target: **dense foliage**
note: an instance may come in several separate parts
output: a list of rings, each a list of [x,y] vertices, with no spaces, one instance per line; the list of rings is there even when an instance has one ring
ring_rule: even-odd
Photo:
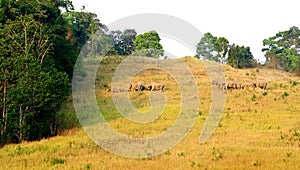
[[[109,50],[110,55],[117,55],[126,56],[132,54],[132,53],[134,49],[134,44],[133,44],[137,34],[135,30],[133,29],[125,29],[122,33],[120,30],[112,31],[110,32],[108,37],[111,39],[112,43],[112,48],[110,49]]]
[[[277,34],[273,36],[263,40],[263,43],[264,47],[261,51],[265,52],[266,60],[266,65],[273,68],[279,68],[283,69],[287,71],[299,72],[300,70],[300,52],[299,54],[300,48],[300,31],[298,27],[293,26],[289,30],[285,31],[281,31],[277,33]]]
[[[9,0],[2,0],[0,3],[0,100],[0,145],[12,142],[21,142],[24,140],[35,140],[50,136],[55,135],[57,131],[57,112],[63,102],[70,93],[70,79],[72,76],[74,65],[81,48],[88,38],[90,32],[81,32],[85,26],[79,26],[69,20],[79,19],[76,21],[81,21],[84,19],[77,16],[71,17],[68,15],[63,16],[61,12],[62,9],[68,12],[73,9],[72,3],[67,0],[58,0],[54,1],[44,0],[25,0],[21,1]],[[91,26],[95,26],[94,31],[103,25],[93,24],[98,23],[95,16],[89,13],[85,15],[93,17],[87,23]]]
[[[217,37],[215,37],[210,33],[205,33],[203,37],[202,37],[200,41],[197,45],[196,48],[196,56],[197,58],[201,58],[218,62],[218,59],[216,55],[216,48],[215,50],[214,45],[217,39]]]
[[[157,32],[155,31],[151,31],[141,34],[137,35],[134,41],[134,55],[141,56],[152,57],[157,58],[163,55],[164,53],[163,47],[160,43],[160,38]]]
[[[250,68],[255,67],[257,66],[257,62],[255,61],[253,56],[251,52],[249,47],[241,46],[241,47],[237,45],[233,44],[234,45],[231,45],[229,50],[228,55],[227,63],[233,67],[238,68]]]
[[[205,33],[204,35],[196,46],[196,53],[197,53],[195,57],[201,59],[205,59],[215,61],[224,64],[228,64],[236,68],[248,68],[256,66],[257,64],[250,50],[250,47],[246,47],[233,44],[234,45],[229,45],[229,41],[224,37],[216,37],[214,36],[210,33]]]

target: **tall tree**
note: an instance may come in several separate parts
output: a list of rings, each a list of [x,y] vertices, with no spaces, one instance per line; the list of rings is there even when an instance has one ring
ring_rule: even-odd
[[[66,8],[67,12],[73,5],[67,0],[50,1],[46,0],[26,0],[20,1],[4,0],[0,2],[0,13],[5,14],[0,16],[0,116],[0,144],[4,144],[8,142],[20,142],[24,140],[34,140],[56,134],[56,112],[70,91],[70,85],[68,75],[70,77],[73,70],[69,68],[74,66],[78,51],[66,37],[68,32],[66,23],[61,14],[60,8]]]
[[[227,63],[231,65],[232,67],[239,68],[248,68],[255,67],[257,64],[250,50],[250,47],[246,47],[242,46],[241,47],[237,45],[233,44],[232,46],[231,44],[228,54]]]
[[[100,37],[106,33],[108,29],[107,28],[104,24],[102,24],[95,13],[88,12],[84,11],[79,12],[73,11],[69,11],[71,12],[67,12],[63,13],[63,17],[64,17],[68,24],[69,30],[68,39],[70,39],[77,48],[79,50],[81,50],[87,54],[85,55],[90,55],[95,56],[97,51],[99,37]],[[93,55],[89,53],[94,52]]]
[[[140,34],[136,36],[136,38],[134,41],[134,55],[150,57],[158,58],[158,57],[163,55],[164,52],[163,47],[160,43],[160,38],[157,32],[155,31],[151,31],[147,32],[143,33],[145,34]]]
[[[1,56],[1,85],[0,96],[2,96],[0,103],[2,112],[1,119],[1,131],[2,143],[9,142],[21,142],[24,140],[32,140],[55,134],[55,112],[69,93],[70,83],[69,85],[67,74],[63,72],[59,72],[54,66],[51,58],[47,58],[50,54],[50,50],[53,46],[51,42],[52,35],[47,34],[48,27],[44,28],[40,26],[39,22],[35,20],[33,14],[19,16],[13,21],[8,20],[4,25],[0,32],[0,38],[1,46],[0,51],[4,52]]]
[[[134,49],[134,41],[136,37],[137,34],[135,30],[133,29],[126,29],[123,31],[122,40],[123,40],[122,47],[123,51],[123,55],[127,55],[131,54]]]
[[[219,60],[219,61],[221,64],[225,64],[226,60],[226,56],[229,49],[229,42],[226,38],[222,37],[218,37],[220,38],[217,38],[216,43],[215,41],[214,48],[215,48],[217,52],[217,56]]]
[[[200,59],[201,58],[209,60],[212,60],[218,62],[217,53],[215,48],[214,45],[216,43],[217,37],[215,37],[210,33],[205,33],[203,37],[201,39],[199,43],[197,44],[196,49],[196,57]]]
[[[130,55],[134,49],[134,41],[137,34],[135,30],[133,29],[125,29],[122,33],[120,30],[112,31],[111,30],[110,34],[109,34],[113,42],[113,49],[116,50],[117,54],[123,56]]]
[[[265,52],[266,61],[266,65],[270,65],[274,68],[281,68],[287,71],[299,71],[299,64],[297,64],[299,60],[300,54],[299,56],[300,46],[300,31],[298,27],[292,26],[289,30],[285,31],[281,31],[276,34],[276,35],[263,40],[263,43],[264,47],[261,51]]]
[[[239,62],[241,51],[241,47],[237,45],[233,44],[234,45],[231,45],[229,50],[228,55],[227,63],[233,67],[238,68],[239,66]]]

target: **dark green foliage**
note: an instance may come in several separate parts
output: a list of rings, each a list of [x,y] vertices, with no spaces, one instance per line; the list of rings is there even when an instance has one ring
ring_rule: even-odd
[[[133,29],[125,29],[123,32],[123,33],[119,30],[115,31],[111,31],[109,35],[112,40],[113,44],[113,49],[109,51],[109,55],[115,55],[114,53],[119,54],[117,55],[125,56],[129,55],[133,52],[134,48],[134,42],[137,34],[135,30]]]
[[[85,168],[87,169],[91,169],[91,163],[87,163],[89,164],[86,164]]]
[[[214,46],[215,50],[216,48],[217,53],[217,57],[219,60],[219,61],[221,64],[225,64],[226,62],[226,55],[229,49],[229,41],[224,37],[220,37],[218,38],[217,38],[215,43]]]
[[[265,53],[266,61],[265,65],[274,68],[279,68],[283,69],[287,71],[299,72],[300,68],[300,56],[299,52],[300,48],[300,31],[298,27],[293,26],[289,30],[285,31],[281,31],[274,36],[263,40],[263,44],[265,47],[261,50]]]
[[[254,94],[251,99],[252,101],[256,101],[257,97],[255,94]]]
[[[67,21],[69,29],[68,37],[67,39],[71,40],[74,45],[80,50],[81,50],[81,48],[88,48],[84,50],[92,51],[96,51],[97,45],[97,38],[104,34],[107,31],[107,27],[103,24],[100,21],[95,13],[87,12],[83,12],[69,11],[71,12],[67,12],[63,13],[63,18]],[[87,41],[90,42],[88,46],[84,47]]]
[[[43,29],[40,29],[38,22],[34,20],[33,15],[25,15],[17,18],[13,21],[8,20],[1,31],[0,42],[4,42],[0,50],[4,52],[1,57],[1,87],[0,91],[1,101],[1,133],[2,143],[9,142],[20,142],[24,140],[34,140],[48,136],[55,135],[56,131],[56,112],[70,91],[70,85],[68,76],[65,72],[61,72],[57,70],[50,56],[50,49],[52,45],[46,42],[51,42],[51,36],[43,34]],[[14,28],[12,32],[12,27]],[[47,58],[49,54],[49,59]]]
[[[157,32],[155,31],[148,31],[150,32],[146,32],[143,34],[138,35],[134,41],[134,46],[135,52],[134,50],[134,55],[141,56],[152,57],[157,58],[163,55],[164,52],[163,49],[162,45],[159,43],[160,39],[160,38]]]
[[[229,48],[229,41],[224,37],[215,37],[210,33],[205,33],[196,47],[197,49],[197,53],[195,57],[200,58],[206,59],[218,62],[222,64],[225,64],[226,62],[226,56],[228,52]]]
[[[50,163],[52,165],[60,164],[64,164],[65,162],[65,160],[63,159],[57,158],[55,158],[51,160]]]
[[[212,159],[213,161],[217,161],[223,158],[223,152],[219,149],[217,149],[213,147],[212,149],[212,153],[213,157]]]
[[[299,85],[298,84],[298,82],[296,81],[291,81],[290,83],[292,87]]]
[[[257,66],[254,58],[250,50],[250,47],[245,47],[243,46],[241,47],[237,45],[233,44],[234,45],[231,45],[228,53],[228,57],[227,61],[232,67],[239,68],[249,68]]]
[[[70,18],[63,17],[59,8],[65,8],[67,12],[73,8],[71,2],[67,0],[65,1],[27,0],[21,1],[5,0],[0,2],[0,11],[1,15],[0,20],[0,145],[13,142],[21,142],[24,140],[36,140],[56,134],[58,125],[58,115],[62,121],[63,113],[57,114],[62,104],[70,93],[70,79],[72,76],[74,66],[81,47],[89,37],[89,33],[93,33],[99,29],[97,28],[102,26],[93,14],[89,13],[80,15],[90,17],[87,22],[82,21],[85,17],[81,17],[76,18],[77,23],[89,23],[88,33],[82,25],[78,26],[73,22],[68,22]],[[83,70],[75,70],[81,72],[84,76]],[[76,35],[72,34],[76,31]]]
[[[284,98],[290,95],[285,91],[282,96],[282,98]]]

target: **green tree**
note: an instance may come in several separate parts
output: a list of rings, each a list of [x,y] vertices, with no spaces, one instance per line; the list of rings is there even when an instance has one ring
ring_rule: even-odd
[[[69,93],[70,86],[68,78],[66,73],[58,71],[47,57],[50,52],[51,47],[53,46],[50,42],[51,37],[45,31],[34,18],[33,15],[24,15],[17,18],[13,21],[8,20],[0,32],[1,38],[0,37],[1,46],[0,51],[5,52],[1,56],[1,91],[1,109],[2,113],[1,120],[1,134],[4,139],[14,142],[21,142],[24,140],[32,140],[55,134],[55,112],[59,107]]]
[[[113,39],[111,36],[112,35],[101,35],[98,40],[98,41],[97,45],[98,43],[97,53],[101,56],[107,56],[114,55],[118,55],[118,53],[115,49]]]
[[[257,64],[250,50],[250,47],[245,47],[243,46],[241,47],[237,45],[234,44],[230,46],[228,54],[227,63],[231,65],[232,67],[239,68],[248,68],[255,67]]]
[[[226,38],[222,37],[218,37],[220,38],[217,38],[215,43],[214,46],[215,50],[216,48],[217,53],[217,57],[219,61],[221,64],[225,64],[226,60],[226,56],[229,49],[229,42]]]
[[[163,55],[164,53],[163,47],[160,43],[160,38],[157,32],[155,31],[150,31],[148,32],[143,33],[145,34],[141,34],[137,35],[134,41],[134,55],[150,57],[158,58],[158,57]]]
[[[122,43],[123,39],[122,41],[123,34],[122,31],[118,30],[114,31],[111,31],[109,35],[112,41],[112,48],[114,49],[110,50],[110,52],[115,51],[117,51],[115,52],[119,55],[122,55],[123,54]]]
[[[134,48],[134,41],[137,34],[135,30],[133,29],[125,29],[122,33],[120,30],[112,31],[110,33],[110,37],[111,37],[113,41],[113,45],[114,51],[115,49],[118,54],[119,55],[124,56],[129,55],[131,54]]]
[[[215,48],[214,45],[216,43],[217,37],[215,37],[210,33],[205,33],[203,37],[201,39],[199,43],[197,44],[196,49],[196,57],[200,59],[201,58],[209,60],[212,60],[217,62],[219,61],[216,54],[217,53]]]
[[[299,71],[299,60],[300,54],[299,56],[300,46],[300,31],[298,27],[292,26],[289,30],[285,31],[281,31],[276,34],[276,35],[263,40],[263,43],[264,47],[261,51],[265,52],[266,61],[265,65],[268,65],[274,68],[281,68],[287,71]]]
[[[231,45],[229,50],[228,55],[227,63],[233,67],[238,68],[239,66],[239,60],[241,52],[241,47],[237,45],[233,44],[234,45]]]
[[[250,49],[250,47],[246,47],[242,46],[241,48],[241,52],[239,57],[238,68],[251,68],[256,66],[257,64],[256,60],[254,58]]]
[[[123,53],[121,54],[126,55],[130,55],[134,49],[134,41],[136,37],[137,34],[135,30],[133,29],[126,29],[123,31],[122,40],[123,40],[122,43],[122,49]]]
[[[56,133],[56,112],[60,107],[61,104],[70,93],[70,82],[67,73],[67,68],[75,66],[72,62],[78,55],[76,48],[66,38],[68,32],[67,25],[60,12],[60,8],[69,8],[73,5],[68,1],[27,0],[21,1],[4,0],[0,2],[0,11],[5,17],[1,15],[0,20],[0,114],[0,144],[4,144],[8,142],[21,142],[24,140],[34,140],[53,135]],[[74,59],[70,62],[63,62],[69,59]],[[66,49],[59,49],[62,47]]]
[[[90,55],[95,57],[98,50],[99,44],[99,37],[100,37],[106,33],[108,29],[107,28],[104,24],[102,24],[95,13],[93,13],[85,11],[78,12],[74,11],[64,12],[63,15],[64,19],[67,21],[69,29],[68,36],[67,40],[68,39],[76,46],[78,50],[82,50],[85,54],[86,55]]]

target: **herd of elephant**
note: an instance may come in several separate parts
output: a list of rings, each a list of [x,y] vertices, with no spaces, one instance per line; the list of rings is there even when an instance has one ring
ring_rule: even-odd
[[[218,82],[213,82],[213,85],[216,85],[220,87],[220,88],[229,89],[227,90],[232,90],[237,89],[235,90],[244,89],[250,87],[256,88],[260,88],[264,90],[268,89],[267,88],[268,82],[261,82],[245,83],[241,83],[229,81],[225,82],[220,82],[216,81]]]
[[[128,89],[126,89],[118,87],[111,87],[106,90],[109,92],[119,92],[130,91],[128,92],[133,91],[142,91],[146,90],[153,91],[164,91],[165,89],[165,85],[163,83],[159,82],[155,82],[151,81],[148,85],[145,85],[140,82],[131,82],[129,85]]]
[[[138,91],[142,91],[146,90],[151,91],[163,91],[165,90],[165,86],[163,83],[159,82],[155,82],[151,81],[150,84],[146,85],[145,85],[140,82],[131,82],[128,87],[127,89],[122,88],[118,87],[110,87],[106,90],[109,92],[113,92]],[[226,90],[235,90],[244,89],[249,87],[258,88],[265,90],[267,89],[268,82],[261,82],[245,83],[241,83],[229,81],[226,82],[214,81],[213,80],[212,84],[217,86]]]

